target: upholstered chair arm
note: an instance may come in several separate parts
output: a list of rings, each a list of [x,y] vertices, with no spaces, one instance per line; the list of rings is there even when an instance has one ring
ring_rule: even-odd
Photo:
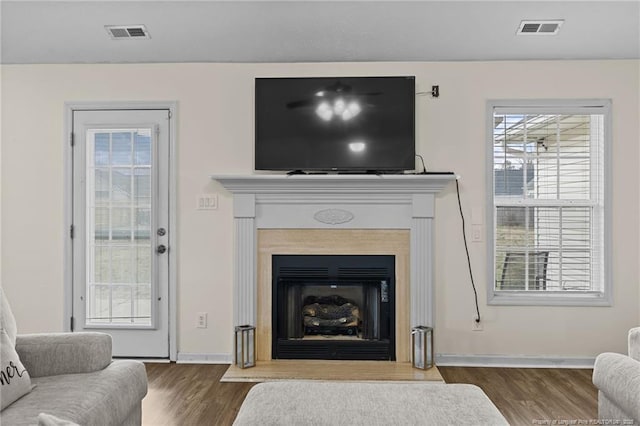
[[[630,357],[640,362],[640,327],[635,327],[637,328],[633,328],[629,331],[628,338],[628,352]]]
[[[85,332],[77,333],[61,333],[27,334],[17,335],[16,350],[21,360],[31,377],[39,377],[66,374],[84,373],[102,370],[112,362],[112,345],[111,336],[103,333]]]
[[[640,420],[640,389],[640,362],[633,359],[627,356],[615,353],[601,353],[596,359],[593,374],[593,381],[594,385],[621,409],[637,421]]]

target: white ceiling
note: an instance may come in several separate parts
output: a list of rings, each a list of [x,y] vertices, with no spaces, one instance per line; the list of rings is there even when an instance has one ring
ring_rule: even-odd
[[[264,0],[258,1],[12,1],[1,0],[0,5],[1,33],[1,62],[5,64],[41,63],[144,63],[167,62],[296,62],[518,60],[535,59],[640,59],[640,0],[624,1],[345,1]],[[522,19],[565,19],[558,36],[517,36],[516,31]],[[111,40],[104,25],[129,25],[145,24],[152,38],[148,40]]]

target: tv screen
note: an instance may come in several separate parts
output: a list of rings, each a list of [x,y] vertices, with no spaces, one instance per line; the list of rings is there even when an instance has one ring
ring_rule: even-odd
[[[302,78],[255,78],[255,169],[259,170],[377,172],[413,170],[415,165],[415,78],[411,76],[395,77],[324,77]]]

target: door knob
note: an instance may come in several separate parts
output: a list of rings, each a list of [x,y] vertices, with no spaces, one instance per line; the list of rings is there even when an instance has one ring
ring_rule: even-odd
[[[158,245],[156,251],[158,252],[156,253],[162,254],[166,252],[167,251],[167,247],[165,245],[161,244],[162,245]]]

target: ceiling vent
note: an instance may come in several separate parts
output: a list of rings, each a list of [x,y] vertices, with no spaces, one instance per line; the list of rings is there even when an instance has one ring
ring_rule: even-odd
[[[522,20],[516,33],[519,35],[556,35],[558,32],[564,21],[565,20]]]
[[[149,33],[144,25],[128,25],[122,26],[106,25],[105,28],[113,40],[114,39],[149,39],[150,37]]]

